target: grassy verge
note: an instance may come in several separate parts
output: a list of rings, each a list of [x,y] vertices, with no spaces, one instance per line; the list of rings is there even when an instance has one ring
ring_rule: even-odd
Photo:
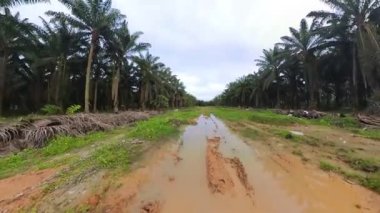
[[[320,161],[320,169],[321,169],[328,172],[333,172],[341,175],[348,179],[364,186],[378,193],[380,193],[380,172],[365,174],[356,171],[352,171],[345,169],[330,162],[326,161]]]
[[[143,121],[139,122],[131,129],[127,132],[126,137],[130,138],[134,138],[151,141],[155,141],[161,139],[177,135],[180,132],[179,127],[185,124],[191,124],[195,118],[199,116],[201,112],[199,108],[191,108],[189,109],[185,109],[178,111],[172,111],[163,115],[160,115],[152,118],[147,121]]]
[[[372,153],[368,153],[366,149],[356,149],[354,144],[350,143],[344,143],[330,139],[321,137],[318,134],[314,135],[312,133],[302,136],[296,135],[289,131],[289,126],[297,124],[309,126],[309,128],[320,126],[335,128],[336,131],[341,131],[339,134],[345,134],[339,129],[343,129],[347,130],[347,134],[355,134],[363,137],[380,140],[380,131],[362,129],[356,119],[351,116],[341,117],[328,115],[320,119],[306,119],[277,114],[270,110],[245,110],[234,108],[221,108],[208,108],[208,112],[213,114],[222,119],[230,122],[232,127],[238,131],[238,133],[247,138],[257,141],[261,141],[267,138],[275,136],[283,142],[292,154],[300,157],[303,161],[307,162],[316,163],[322,170],[339,174],[349,180],[353,181],[379,193],[380,193],[380,159]],[[258,125],[250,127],[254,123],[267,124],[262,126]],[[254,129],[259,127],[262,131]],[[325,158],[330,160],[320,160]]]
[[[108,168],[112,169],[122,167],[127,168],[132,161],[133,155],[138,152],[138,146],[129,146],[125,145],[128,141],[136,139],[147,141],[156,141],[175,136],[180,132],[179,127],[183,124],[188,124],[200,114],[199,108],[194,108],[190,109],[185,109],[178,111],[171,111],[157,116],[145,121],[141,121],[132,126],[121,128],[106,132],[95,132],[84,136],[76,137],[71,137],[63,136],[50,141],[47,147],[39,149],[28,149],[16,154],[0,158],[0,179],[5,178],[24,171],[30,170],[52,168],[75,163],[81,160],[79,155],[75,155],[75,151],[89,146],[93,144],[104,144],[92,154],[89,165],[99,168]],[[73,152],[72,154],[68,155],[65,154]]]
[[[49,160],[54,157],[71,151],[77,149],[87,146],[94,143],[98,141],[104,140],[109,136],[114,134],[114,132],[109,132],[108,134],[103,132],[99,132],[95,133],[92,133],[85,136],[75,137],[66,137],[68,136],[59,137],[51,141],[48,146],[41,149],[28,149],[14,155],[4,157],[0,158],[0,178],[4,178],[29,169],[41,169],[57,167],[67,163],[75,160],[75,156],[65,156],[57,160]]]
[[[129,171],[131,164],[140,158],[144,152],[158,142],[177,136],[180,132],[181,125],[192,123],[194,119],[200,115],[200,111],[197,107],[192,109],[186,109],[178,111],[172,111],[155,117],[145,121],[137,122],[134,126],[123,129],[122,137],[119,137],[118,140],[111,141],[92,152],[88,158],[83,159],[79,162],[75,162],[69,165],[69,169],[62,172],[56,180],[48,185],[45,190],[46,193],[66,184],[76,182],[76,180],[81,179],[94,171],[103,170],[110,171],[112,175],[119,175]]]
[[[278,114],[275,113],[271,110],[256,109],[254,110],[246,110],[235,108],[215,107],[217,108],[208,108],[208,111],[225,120],[233,122],[242,121],[248,121],[271,125],[280,126],[288,126],[296,124],[303,125],[316,125],[321,126],[334,127],[346,129],[355,134],[364,137],[377,140],[380,140],[380,131],[376,130],[366,129],[362,129],[359,124],[355,117],[348,115],[346,117],[342,117],[329,115],[319,119],[310,119],[298,118],[290,116]]]

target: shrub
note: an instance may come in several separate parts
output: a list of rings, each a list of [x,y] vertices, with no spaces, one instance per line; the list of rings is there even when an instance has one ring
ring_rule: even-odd
[[[66,109],[66,114],[68,115],[72,115],[78,113],[81,109],[81,105],[72,105]]]
[[[41,112],[46,115],[52,115],[61,114],[62,112],[62,111],[61,107],[55,105],[47,104],[48,105],[44,105],[41,109]]]
[[[160,95],[159,95],[156,100],[153,101],[152,104],[156,109],[165,109],[169,107],[169,100],[166,96]]]

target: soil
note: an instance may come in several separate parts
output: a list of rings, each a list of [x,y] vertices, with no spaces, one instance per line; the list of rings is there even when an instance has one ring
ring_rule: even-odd
[[[273,137],[265,137],[250,141],[239,137],[235,134],[221,121],[213,116],[202,116],[195,122],[186,128],[178,143],[168,143],[148,152],[145,156],[128,174],[116,177],[102,173],[91,174],[85,182],[80,182],[65,189],[52,192],[51,196],[40,199],[38,195],[41,191],[41,185],[54,175],[56,171],[47,170],[39,173],[33,173],[17,176],[0,181],[0,206],[4,204],[4,200],[18,208],[8,208],[10,212],[18,210],[20,206],[27,206],[33,203],[38,203],[37,208],[40,212],[55,212],[67,209],[79,209],[84,206],[91,212],[109,212],[174,213],[213,212],[224,213],[237,212],[241,213],[260,212],[369,212],[380,213],[380,195],[358,185],[350,183],[339,175],[322,171],[313,164],[306,164],[301,158],[290,153],[286,147],[292,148],[286,141]],[[341,139],[355,147],[364,144],[375,147],[379,146],[369,139],[351,140],[349,135]],[[14,197],[29,188],[33,188],[34,193],[29,193],[28,199],[20,204]],[[306,135],[310,134],[313,130],[298,126],[293,126],[289,130],[302,132]],[[266,133],[268,127],[260,125],[250,124],[254,128]],[[340,132],[329,132],[328,138],[341,138]],[[328,130],[323,128],[314,130],[326,136]],[[249,124],[244,124],[234,129],[245,128]],[[15,187],[8,187],[11,183]],[[32,195],[37,196],[34,201]]]
[[[16,176],[0,180],[0,212],[12,212],[17,211],[21,209],[25,206],[30,205],[42,195],[42,186],[52,178],[56,175],[57,170],[53,169],[48,169],[35,172],[31,172],[23,174],[16,175]]]

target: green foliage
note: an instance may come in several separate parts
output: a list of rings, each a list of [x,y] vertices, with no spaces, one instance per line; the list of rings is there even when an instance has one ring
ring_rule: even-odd
[[[376,174],[363,178],[362,178],[361,182],[364,186],[373,190],[379,193],[380,193],[380,174]]]
[[[36,156],[36,153],[32,150],[24,150],[23,152],[13,155],[5,157],[1,157],[0,160],[0,179],[8,176],[9,175],[14,174],[16,170],[22,169],[26,169],[28,165],[27,164],[28,161],[35,161],[36,159],[32,158]]]
[[[157,109],[164,109],[169,108],[169,100],[166,96],[162,95],[159,95],[156,100],[153,101],[153,106]]]
[[[214,108],[208,108],[208,113],[211,113],[220,118],[230,121],[241,121],[246,120],[251,116],[253,111],[251,110],[242,110],[235,108],[227,108],[218,107]]]
[[[41,150],[42,154],[45,156],[53,156],[68,152],[74,149],[82,148],[83,147],[98,141],[105,139],[109,134],[108,134],[104,132],[98,132],[94,133],[91,133],[87,135],[82,137],[64,136],[59,137],[50,141],[48,145],[42,149]]]
[[[64,164],[71,161],[76,159],[71,157],[66,157],[55,161],[49,162],[46,160],[55,156],[66,153],[75,149],[78,149],[94,143],[94,142],[103,140],[108,137],[112,133],[97,132],[99,133],[92,133],[88,135],[79,137],[72,137],[64,136],[56,138],[49,142],[49,145],[41,149],[30,149],[24,150],[16,154],[3,157],[0,158],[0,178],[3,178],[18,172],[35,166],[39,169],[49,168]]]
[[[195,118],[200,115],[200,111],[196,108],[192,108],[187,110],[173,111],[169,112],[162,115],[156,116],[146,121],[142,121],[137,123],[126,135],[129,138],[137,138],[145,140],[154,141],[167,137],[169,137],[179,133],[178,126],[177,124],[182,124],[191,123],[191,120]],[[175,121],[175,123],[172,122]]]
[[[364,157],[360,155],[353,149],[350,150],[341,148],[336,151],[336,153],[339,158],[349,165],[352,168],[356,170],[360,170],[365,172],[368,173],[375,173],[379,171],[380,171],[380,158],[372,158]]]
[[[81,109],[82,108],[81,105],[72,105],[66,109],[66,114],[68,115],[72,115],[78,113]]]
[[[355,158],[357,159],[351,159],[350,164],[351,167],[355,169],[373,173],[379,171],[380,169],[380,162],[379,160],[371,159]]]
[[[61,107],[55,105],[47,104],[48,105],[44,105],[41,109],[41,112],[46,115],[53,115],[62,114],[62,110]]]
[[[121,143],[117,143],[119,144],[115,144],[107,145],[99,149],[93,154],[93,158],[96,160],[96,164],[100,166],[101,168],[112,169],[121,168],[125,170],[127,170],[129,166],[131,161],[129,156],[130,154],[128,150],[129,147]]]
[[[371,139],[380,140],[380,131],[376,129],[356,129],[353,128],[350,130],[354,133],[367,138]]]
[[[320,161],[320,169],[322,169],[322,170],[330,172],[330,171],[333,172],[337,172],[341,169],[340,168],[326,161]]]

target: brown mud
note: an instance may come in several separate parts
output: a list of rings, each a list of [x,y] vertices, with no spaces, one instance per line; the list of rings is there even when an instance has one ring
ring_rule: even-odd
[[[42,196],[42,190],[41,186],[55,176],[57,170],[53,169],[48,169],[39,171],[21,174],[8,178],[0,180],[0,212],[14,212],[18,211],[24,207],[32,204],[37,199]]]
[[[48,171],[37,174],[31,174],[26,177],[18,176],[0,181],[0,189],[6,188],[12,192],[0,191],[0,200],[8,200],[31,187],[34,189],[25,202],[33,203],[33,192],[37,200],[39,212],[55,212],[59,209],[64,210],[66,205],[73,209],[79,209],[84,206],[91,212],[172,213],[214,212],[223,213],[237,212],[241,213],[258,212],[335,212],[347,212],[380,213],[380,196],[360,186],[348,183],[340,176],[331,173],[327,173],[312,165],[306,164],[296,156],[274,148],[278,145],[269,146],[265,145],[274,139],[269,137],[253,143],[245,141],[231,132],[223,122],[213,116],[201,116],[193,125],[186,128],[178,144],[167,143],[154,150],[150,150],[142,160],[127,175],[117,178],[100,173],[96,175],[91,175],[91,182],[81,182],[65,191],[57,190],[42,200],[38,199],[40,190],[37,186],[45,182],[53,175],[55,171]],[[28,184],[17,188],[6,187],[7,184],[15,184],[19,182]],[[79,203],[76,208],[72,208],[72,203]],[[9,204],[18,205],[16,201]],[[5,204],[0,202],[1,208]],[[55,197],[60,199],[51,199]]]
[[[231,133],[224,123],[213,116],[207,117],[201,116],[194,126],[189,126],[185,131],[178,145],[169,146],[166,151],[162,150],[151,156],[152,160],[145,162],[144,166],[136,170],[121,181],[122,186],[118,190],[108,192],[96,210],[112,212],[189,212],[218,212],[222,213],[235,212],[358,212],[380,212],[380,196],[360,186],[347,183],[344,179],[339,176],[321,171],[317,168],[306,165],[298,158],[292,155],[265,150],[262,147],[247,143],[235,135]],[[116,202],[121,207],[116,210],[112,207]]]

